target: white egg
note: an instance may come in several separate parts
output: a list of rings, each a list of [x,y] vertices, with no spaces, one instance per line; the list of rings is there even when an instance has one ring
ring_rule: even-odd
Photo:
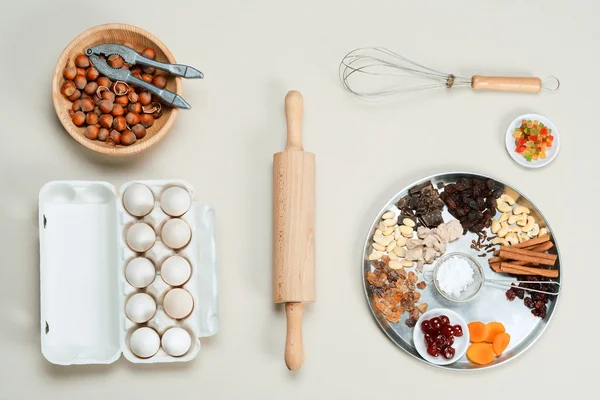
[[[149,225],[145,223],[135,223],[129,228],[127,232],[126,239],[127,243],[131,249],[137,252],[144,252],[150,249],[154,244],[156,239],[156,235],[154,229]]]
[[[174,218],[167,221],[163,226],[161,232],[161,238],[164,243],[169,247],[175,249],[179,249],[183,247],[189,243],[191,236],[191,230],[188,224],[183,220],[178,218]]]
[[[160,345],[160,338],[157,332],[150,328],[146,327],[142,327],[133,332],[130,339],[130,348],[134,354],[141,358],[148,358],[154,355],[158,352]]]
[[[175,288],[166,293],[163,302],[164,311],[170,316],[175,319],[182,319],[188,316],[192,311],[194,302],[190,293],[184,289],[179,288]]]
[[[151,190],[145,185],[138,183],[134,183],[126,189],[123,195],[123,204],[125,208],[131,215],[139,217],[145,216],[151,212],[154,206],[154,196]]]
[[[148,321],[155,315],[157,306],[155,301],[152,296],[151,296],[146,293],[136,293],[127,301],[126,308],[126,314],[128,318],[132,321],[136,323],[144,323]]]
[[[170,187],[163,192],[160,199],[161,206],[164,212],[169,215],[174,217],[178,217],[182,215],[188,211],[190,207],[191,203],[191,197],[188,191],[180,187]]]
[[[161,341],[163,349],[171,356],[178,357],[183,355],[188,352],[191,346],[191,336],[186,330],[181,328],[176,327],[168,330],[163,334]]]
[[[184,258],[178,255],[174,255],[165,260],[162,265],[160,271],[161,276],[164,281],[168,284],[172,286],[178,286],[182,285],[189,280],[191,273],[191,267],[189,262]]]
[[[125,276],[128,282],[135,288],[144,288],[151,284],[155,278],[156,272],[155,268],[152,262],[146,258],[142,257],[136,257],[128,263],[125,269]]]

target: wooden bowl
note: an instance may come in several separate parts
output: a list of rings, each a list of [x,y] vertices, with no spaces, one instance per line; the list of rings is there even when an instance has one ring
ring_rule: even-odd
[[[72,123],[69,111],[73,103],[60,93],[60,86],[64,80],[63,75],[64,68],[74,65],[74,60],[77,55],[84,53],[85,48],[105,43],[115,43],[120,44],[127,42],[133,44],[136,50],[140,51],[148,46],[156,51],[156,60],[162,62],[177,63],[169,50],[157,37],[137,27],[124,24],[106,24],[94,27],[78,35],[65,49],[58,59],[52,82],[52,97],[56,113],[63,126],[70,135],[82,145],[96,152],[112,156],[125,156],[139,153],[159,142],[168,132],[174,122],[179,110],[174,107],[165,107],[162,116],[155,120],[154,124],[148,129],[145,137],[128,146],[117,145],[113,146],[101,141],[87,139],[84,135],[85,127],[77,127]],[[178,94],[182,95],[182,87],[181,78],[168,75],[166,89]]]

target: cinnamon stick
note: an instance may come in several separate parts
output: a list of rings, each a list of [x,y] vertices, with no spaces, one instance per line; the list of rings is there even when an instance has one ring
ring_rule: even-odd
[[[501,269],[501,263],[499,262],[495,262],[497,263],[490,263],[490,267],[493,271],[498,273],[502,272]]]
[[[540,237],[528,240],[524,242],[519,243],[512,246],[510,247],[517,248],[525,248],[544,243],[550,240],[550,235],[545,235]]]
[[[544,265],[548,265],[553,266],[556,260],[556,256],[543,253],[529,252],[531,254],[524,254],[510,251],[505,249],[500,249],[500,257],[506,259],[517,261],[523,261],[533,263],[538,263]],[[553,256],[553,258],[547,257],[542,256]],[[525,251],[524,249],[520,251]]]
[[[528,256],[546,259],[554,261],[557,259],[557,256],[553,254],[543,253],[528,250],[509,247],[505,247],[500,249],[500,253],[504,252],[505,253],[511,253]],[[505,257],[507,258],[516,259],[513,257]]]
[[[559,275],[559,271],[557,270],[538,268],[527,267],[510,263],[506,263],[504,262],[500,264],[500,268],[501,272],[516,274],[521,275],[535,275],[542,276],[550,278],[557,278]]]
[[[554,244],[550,241],[545,242],[545,243],[525,248],[527,250],[538,252],[544,252],[554,247]],[[498,257],[500,249],[494,251],[494,255]]]

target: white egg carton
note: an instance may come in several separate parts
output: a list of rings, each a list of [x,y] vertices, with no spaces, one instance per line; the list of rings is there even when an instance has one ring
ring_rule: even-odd
[[[160,229],[165,222],[172,218],[163,212],[159,203],[161,193],[169,187],[178,186],[186,189],[194,200],[194,190],[188,183],[181,181],[138,181],[125,183],[117,192],[110,183],[93,181],[55,181],[47,183],[40,191],[39,206],[41,318],[41,351],[49,362],[61,365],[84,364],[111,364],[122,354],[133,363],[182,362],[193,360],[200,351],[200,338],[215,335],[220,327],[217,300],[217,269],[214,209],[209,205],[193,202],[188,212],[180,217],[188,223],[192,233],[190,242],[183,248],[176,251],[166,246],[160,239]],[[162,308],[162,298],[172,288],[160,278],[160,266],[165,259],[176,253],[189,261],[192,267],[191,277],[182,287],[193,296],[194,306],[190,315],[180,320],[172,319]],[[129,340],[133,331],[142,326],[150,327],[160,335],[172,327],[181,327],[191,334],[192,344],[188,352],[179,357],[170,356],[162,348],[152,357],[140,358],[130,350]],[[142,183],[153,191],[155,201],[153,210],[144,217],[134,217],[125,210],[122,201],[122,194],[132,183]],[[144,256],[152,261],[157,271],[155,279],[146,289],[135,289],[125,278],[125,268],[128,262],[138,256]],[[157,303],[157,312],[147,323],[137,324],[128,319],[125,312],[125,305],[128,298],[139,292],[149,293]],[[140,254],[130,249],[125,238],[128,227],[137,222],[146,222],[156,231],[156,242],[147,252]]]

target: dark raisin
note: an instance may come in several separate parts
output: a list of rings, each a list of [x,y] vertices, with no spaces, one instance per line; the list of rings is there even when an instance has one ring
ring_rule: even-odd
[[[535,308],[538,309],[543,309],[541,308],[545,307],[545,303],[543,301],[539,300],[537,301],[535,301]]]
[[[524,299],[525,293],[526,292],[522,289],[520,289],[514,288],[515,294],[519,299]]]
[[[503,192],[502,189],[496,188],[498,189],[494,189],[492,193],[493,198],[497,199],[500,198]]]
[[[415,326],[417,321],[412,319],[407,319],[406,318],[405,323],[409,328],[413,328]]]
[[[484,198],[482,197],[477,197],[476,201],[477,205],[477,209],[480,211],[484,211],[486,208],[486,203]]]
[[[487,179],[486,184],[486,188],[489,190],[494,190],[495,185],[494,184],[493,180],[489,179]]]
[[[512,301],[515,299],[515,293],[512,288],[506,291],[506,296],[507,300]]]
[[[526,297],[524,300],[524,302],[525,306],[531,309],[534,308],[535,303],[534,302],[531,297]]]

